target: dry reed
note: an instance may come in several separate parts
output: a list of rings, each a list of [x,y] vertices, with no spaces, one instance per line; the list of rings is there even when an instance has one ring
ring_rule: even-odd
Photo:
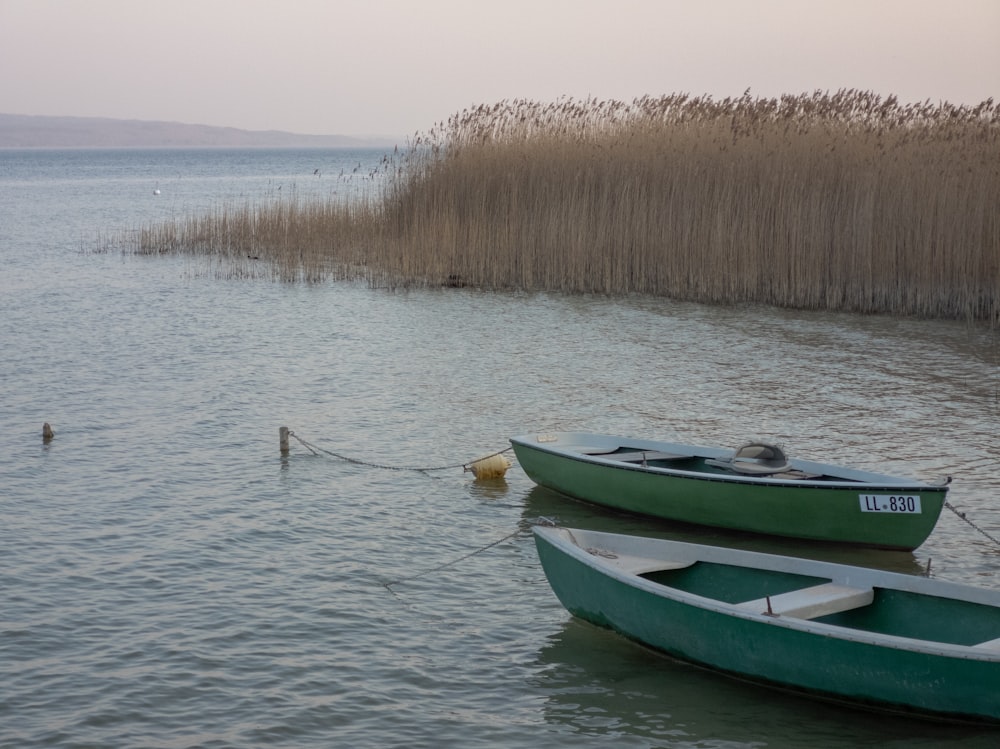
[[[465,110],[416,138],[406,154],[383,164],[389,178],[382,194],[348,204],[283,203],[225,211],[144,230],[137,251],[205,252],[265,258],[275,263],[278,278],[315,280],[330,275],[362,277],[378,285],[443,284],[609,294],[645,293],[713,303],[741,303],[997,321],[1000,307],[1000,105],[901,104],[894,99],[855,90],[767,99],[672,96],[639,99],[631,103],[565,100],[547,104],[518,100]]]
[[[275,200],[263,205],[224,206],[210,212],[143,228],[131,240],[133,253],[143,255],[174,253],[209,255],[221,261],[220,273],[229,277],[256,277],[269,275],[277,280],[314,282],[330,278],[349,278],[365,276],[365,249],[373,236],[379,234],[376,222],[377,211],[370,200],[343,201],[334,199],[312,202],[292,198]]]

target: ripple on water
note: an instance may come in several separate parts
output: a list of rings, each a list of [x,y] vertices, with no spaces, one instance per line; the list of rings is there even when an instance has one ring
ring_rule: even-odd
[[[653,532],[649,523],[576,503],[536,488],[516,465],[501,482],[477,483],[458,466],[508,445],[508,436],[563,427],[734,446],[749,438],[776,438],[794,455],[924,478],[954,475],[951,502],[1000,537],[995,339],[960,325],[748,308],[712,308],[660,300],[428,291],[389,293],[348,284],[288,285],[222,281],[193,269],[190,260],[79,254],[78,205],[68,223],[8,229],[23,241],[38,233],[38,244],[0,248],[14,273],[1,275],[0,440],[0,745],[14,747],[645,746],[994,746],[995,736],[865,715],[757,689],[650,655],[622,638],[571,619],[551,593],[524,528],[538,515],[627,532]],[[694,540],[832,558],[917,573],[930,561],[934,575],[996,588],[997,548],[947,510],[930,540],[914,554],[821,550],[808,545],[665,527],[654,532]],[[455,466],[445,471],[391,471],[311,453],[296,442],[285,459],[277,451],[277,429],[284,424],[328,451],[370,463],[414,467]],[[48,420],[58,436],[42,446],[39,431]]]

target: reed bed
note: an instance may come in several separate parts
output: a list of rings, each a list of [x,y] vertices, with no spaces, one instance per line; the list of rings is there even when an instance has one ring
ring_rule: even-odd
[[[260,205],[248,203],[238,206],[223,206],[211,212],[142,228],[131,241],[133,254],[148,255],[172,253],[210,256],[219,262],[218,274],[234,278],[269,277],[284,281],[316,282],[332,278],[366,277],[366,257],[372,237],[378,236],[377,211],[370,200],[360,199],[352,201],[332,199],[312,202],[294,198],[276,200]]]
[[[624,102],[565,99],[551,104],[517,100],[469,109],[417,136],[405,154],[385,162],[386,185],[378,195],[351,204],[250,206],[147,230],[141,251],[209,252],[268,257],[288,280],[354,275],[379,285],[465,285],[488,289],[553,290],[617,295],[640,293],[713,303],[770,305],[949,318],[1000,320],[1000,105],[901,104],[894,98],[854,90],[766,99],[745,96],[721,100],[675,95]]]

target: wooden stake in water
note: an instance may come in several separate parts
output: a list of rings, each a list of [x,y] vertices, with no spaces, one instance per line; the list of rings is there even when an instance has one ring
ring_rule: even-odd
[[[279,444],[281,455],[287,455],[289,451],[289,430],[286,426],[279,427]]]

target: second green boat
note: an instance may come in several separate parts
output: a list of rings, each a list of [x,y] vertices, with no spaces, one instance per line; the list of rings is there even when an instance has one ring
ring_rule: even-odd
[[[765,443],[750,443],[736,450],[596,434],[563,432],[515,437],[510,440],[520,466],[535,483],[579,499],[615,509],[663,519],[757,533],[911,551],[921,545],[932,532],[946,500],[950,478],[938,483],[928,483],[804,460],[788,459],[779,447]]]

